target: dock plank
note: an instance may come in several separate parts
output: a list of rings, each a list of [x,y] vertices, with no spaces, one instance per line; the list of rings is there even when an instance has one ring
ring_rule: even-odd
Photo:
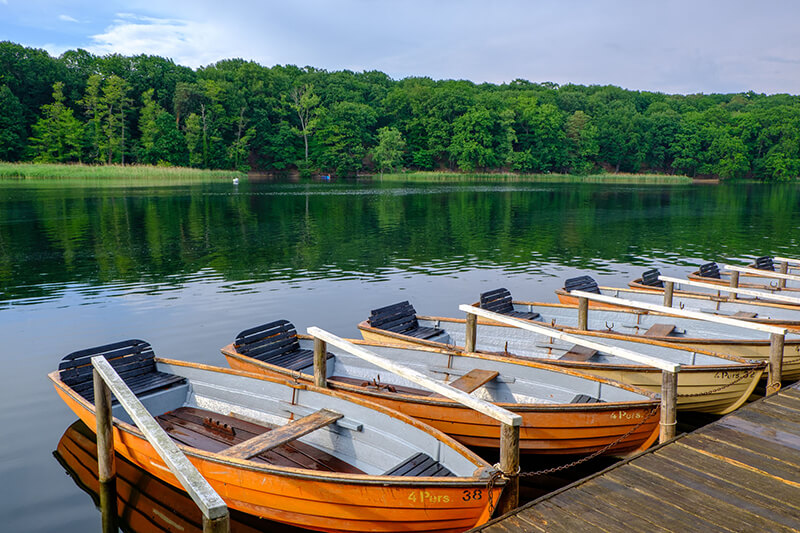
[[[776,532],[781,531],[789,532],[794,531],[793,526],[800,517],[800,510],[791,506],[787,506],[774,500],[770,500],[751,491],[742,490],[723,480],[715,479],[704,473],[669,462],[653,456],[648,456],[637,462],[634,466],[677,485],[685,487],[724,502],[743,513],[749,513],[744,522],[751,526]],[[725,512],[725,508],[720,511]]]
[[[491,531],[521,533],[527,531],[602,531],[608,533],[710,531],[766,531],[780,533],[800,531],[800,450],[800,383],[783,388],[777,395],[757,400],[697,430],[558,491],[540,498],[497,522]],[[522,519],[532,520],[538,527],[525,528]]]

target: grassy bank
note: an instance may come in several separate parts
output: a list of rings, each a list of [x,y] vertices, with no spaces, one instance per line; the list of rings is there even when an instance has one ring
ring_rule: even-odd
[[[685,184],[693,182],[691,177],[683,176],[652,174],[606,174],[579,175],[561,174],[521,174],[503,173],[481,174],[466,174],[450,172],[411,172],[407,173],[384,174],[383,179],[389,180],[431,182],[458,181],[510,181],[556,183],[608,183],[631,184]]]
[[[118,165],[49,164],[25,163],[0,163],[0,179],[66,179],[117,180],[133,181],[142,180],[164,181],[168,182],[197,180],[197,181],[239,178],[244,177],[244,173],[234,171],[206,170],[190,168],[135,165],[124,166]]]

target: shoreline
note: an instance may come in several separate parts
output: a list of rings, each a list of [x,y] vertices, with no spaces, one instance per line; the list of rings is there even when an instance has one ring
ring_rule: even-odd
[[[246,178],[246,174],[242,172],[229,170],[210,170],[185,167],[177,167],[138,165],[97,165],[75,164],[41,163],[6,163],[0,162],[0,181],[23,180],[65,180],[76,179],[144,181],[151,180],[218,180],[238,178]]]

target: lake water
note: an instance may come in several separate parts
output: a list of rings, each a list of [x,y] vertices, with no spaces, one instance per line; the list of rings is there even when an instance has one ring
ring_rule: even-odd
[[[314,324],[342,336],[357,336],[356,324],[368,316],[370,309],[407,299],[424,314],[458,315],[457,305],[476,300],[480,292],[504,286],[519,298],[554,301],[553,291],[567,278],[588,273],[604,284],[620,286],[653,266],[670,275],[683,276],[699,264],[710,260],[744,262],[761,255],[800,256],[800,187],[747,184],[653,186],[470,182],[449,184],[405,184],[393,182],[301,183],[256,182],[179,185],[172,187],[126,186],[103,188],[52,183],[0,182],[0,422],[0,510],[3,532],[98,532],[101,518],[88,495],[78,488],[52,454],[63,434],[76,418],[57,396],[45,375],[70,351],[129,338],[147,339],[159,355],[224,366],[219,349],[243,329],[280,318],[292,320],[300,332]]]

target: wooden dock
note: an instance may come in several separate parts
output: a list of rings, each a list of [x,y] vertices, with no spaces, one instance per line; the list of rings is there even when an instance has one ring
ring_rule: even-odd
[[[772,396],[754,402],[706,426],[540,498],[473,531],[488,533],[601,531],[605,532],[750,531],[781,532],[800,531],[800,382]]]

